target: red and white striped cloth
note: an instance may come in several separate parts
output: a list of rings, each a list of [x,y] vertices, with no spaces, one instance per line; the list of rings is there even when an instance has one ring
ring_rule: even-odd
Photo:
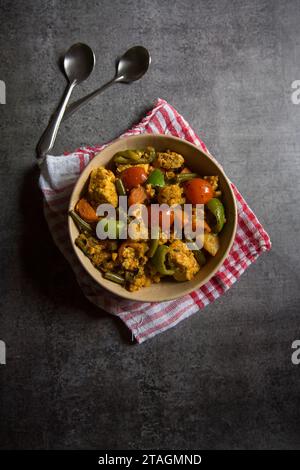
[[[190,294],[176,300],[155,303],[139,302],[126,300],[112,294],[99,286],[92,280],[79,263],[72,249],[67,231],[67,208],[72,189],[79,175],[92,158],[106,146],[105,145],[81,148],[72,153],[56,156],[48,155],[41,165],[40,187],[44,195],[45,216],[54,240],[58,247],[69,262],[76,275],[78,282],[86,297],[92,302],[106,311],[117,316],[124,321],[136,340],[140,343],[174,326],[184,319],[195,313],[225,293],[247,268],[262,252],[271,249],[270,238],[233,183],[232,187],[236,197],[238,209],[238,224],[236,236],[233,246],[227,258],[219,271],[208,283]],[[170,134],[187,140],[200,147],[207,152],[207,148],[180,114],[164,100],[158,99],[154,107],[141,122],[128,131],[121,137],[144,133],[151,133]]]

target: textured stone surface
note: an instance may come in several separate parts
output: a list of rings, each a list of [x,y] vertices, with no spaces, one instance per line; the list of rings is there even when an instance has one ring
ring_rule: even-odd
[[[0,4],[0,78],[7,84],[7,105],[0,105],[1,205],[1,281],[0,338],[7,343],[7,366],[0,366],[0,448],[114,448],[300,448],[300,367],[291,364],[291,342],[300,337],[299,300],[299,136],[300,107],[291,103],[291,82],[300,78],[299,2],[295,1],[185,1],[78,1],[2,0]],[[88,42],[95,50],[98,63],[93,76],[76,91],[77,98],[112,77],[115,59],[130,46],[140,43],[150,48],[153,59],[151,70],[142,81],[131,86],[117,85],[63,125],[56,146],[56,153],[87,143],[100,143],[115,137],[140,118],[158,96],[168,99],[197,130],[265,225],[273,241],[273,251],[263,256],[222,299],[177,327],[140,346],[132,345],[127,331],[118,320],[97,310],[81,295],[71,270],[53,244],[42,215],[34,157],[35,145],[64,89],[65,80],[58,68],[58,58],[71,44],[78,41]]]

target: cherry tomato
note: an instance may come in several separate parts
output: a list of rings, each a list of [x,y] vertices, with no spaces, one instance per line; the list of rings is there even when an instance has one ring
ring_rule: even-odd
[[[129,190],[139,185],[144,183],[147,179],[147,175],[145,171],[142,167],[138,167],[134,166],[124,170],[121,174],[121,179],[126,189]]]
[[[189,202],[193,204],[205,204],[213,197],[214,193],[213,189],[209,182],[203,179],[199,178],[195,178],[186,182],[184,186],[185,194]]]

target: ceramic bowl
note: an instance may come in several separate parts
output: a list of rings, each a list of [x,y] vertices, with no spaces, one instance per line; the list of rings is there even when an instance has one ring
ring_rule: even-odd
[[[191,281],[181,282],[166,278],[159,283],[143,288],[136,292],[130,292],[121,286],[103,278],[102,273],[94,267],[90,261],[75,244],[75,240],[78,234],[77,228],[70,216],[68,221],[70,238],[74,250],[82,266],[97,283],[113,293],[125,298],[137,301],[160,302],[178,298],[190,293],[209,281],[214,274],[218,271],[226,258],[235,238],[237,219],[236,201],[229,181],[222,169],[214,159],[199,148],[184,140],[166,135],[160,135],[142,134],[144,135],[132,136],[118,139],[109,145],[90,162],[80,176],[75,186],[70,199],[69,210],[73,210],[85,187],[92,169],[98,166],[109,166],[115,153],[127,149],[137,149],[152,146],[159,151],[169,149],[184,155],[185,163],[193,172],[199,173],[200,176],[219,175],[219,186],[222,192],[222,201],[225,207],[227,221],[220,235],[220,249],[215,257],[208,257],[207,263]]]

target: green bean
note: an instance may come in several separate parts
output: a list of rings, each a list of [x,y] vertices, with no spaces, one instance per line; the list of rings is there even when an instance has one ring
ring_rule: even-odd
[[[111,272],[105,272],[103,275],[104,278],[113,282],[119,284],[123,285],[125,283],[125,279],[121,276]]]
[[[75,241],[75,243],[82,251],[87,257],[88,255],[87,245],[82,239],[81,240],[78,236]]]
[[[195,173],[182,173],[176,176],[176,181],[177,183],[181,183],[187,181],[188,181],[197,177],[198,175]]]
[[[121,179],[116,179],[115,185],[119,196],[126,196],[126,192],[125,188]]]
[[[71,210],[70,212],[69,210],[69,214],[73,220],[80,232],[81,231],[86,231],[90,233],[94,233],[94,231],[93,227],[82,219],[75,211]]]

